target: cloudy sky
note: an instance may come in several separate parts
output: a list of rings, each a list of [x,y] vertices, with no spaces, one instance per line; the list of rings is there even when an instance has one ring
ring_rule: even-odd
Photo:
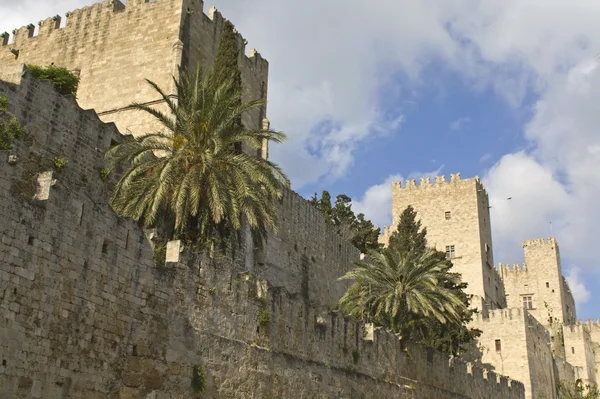
[[[600,259],[592,250],[600,236],[600,95],[600,4],[597,0],[399,0],[326,0],[283,1],[279,0],[213,0],[213,4],[237,26],[252,47],[256,47],[270,63],[269,116],[274,128],[283,130],[291,137],[286,144],[271,148],[272,157],[288,171],[295,190],[305,196],[326,189],[334,194],[345,193],[354,198],[354,208],[367,214],[379,227],[391,223],[391,182],[410,177],[460,172],[463,177],[481,176],[490,194],[496,262],[522,263],[521,240],[555,235],[560,244],[564,272],[577,299],[579,318],[600,317],[600,294],[593,289],[600,284]],[[0,0],[0,31],[8,30],[89,4],[94,0],[19,0]]]

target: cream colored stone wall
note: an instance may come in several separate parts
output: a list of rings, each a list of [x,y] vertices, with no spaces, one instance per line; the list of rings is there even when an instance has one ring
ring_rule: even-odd
[[[489,311],[489,318],[478,314],[472,324],[473,327],[481,329],[483,332],[478,341],[478,345],[482,354],[481,361],[483,365],[492,369],[496,372],[524,382],[526,398],[531,399],[553,399],[555,383],[554,368],[549,336],[544,327],[520,307],[511,309],[498,309]],[[496,343],[498,339],[500,344],[500,351],[496,350]]]
[[[544,325],[549,326],[550,315],[560,323],[573,324],[576,320],[576,311],[573,297],[562,275],[558,245],[554,238],[528,240],[523,242],[525,264],[511,266],[500,264],[500,272],[504,281],[506,291],[507,305],[511,307],[523,307],[523,297],[531,297],[533,304],[533,308],[530,312]]]
[[[127,109],[132,102],[147,103],[164,110],[164,106],[157,102],[158,94],[144,81],[149,78],[170,93],[174,91],[172,77],[180,67],[192,71],[199,64],[209,68],[217,50],[222,27],[222,16],[212,8],[210,18],[203,13],[203,2],[199,0],[157,0],[149,3],[144,0],[129,0],[125,6],[117,0],[106,0],[68,13],[66,25],[60,29],[60,18],[48,18],[40,23],[39,32],[35,32],[29,27],[23,27],[16,30],[12,40],[5,38],[6,45],[0,46],[0,65],[29,64],[47,65],[51,63],[79,72],[81,80],[77,95],[78,102],[83,109],[95,109],[103,121],[115,123],[122,134],[137,134],[156,130],[158,126],[152,117],[144,113]],[[242,54],[240,60],[243,84],[249,89],[246,98],[266,97],[266,86],[268,71],[268,62],[252,49],[249,58]],[[254,127],[260,127],[265,113],[258,110],[244,117],[244,121]],[[18,50],[18,58],[11,52],[11,48]],[[241,35],[239,41],[243,48]]]
[[[396,229],[401,214],[410,204],[416,210],[418,218],[427,230],[428,244],[444,252],[447,246],[454,246],[455,256],[452,260],[456,271],[462,274],[463,278],[468,284],[467,292],[485,298],[489,308],[505,307],[502,281],[494,266],[488,195],[478,178],[461,180],[460,175],[451,175],[451,180],[447,181],[443,176],[437,177],[435,183],[431,183],[429,178],[422,179],[419,186],[411,179],[403,186],[399,183],[392,183],[392,209],[393,219],[392,226],[385,229],[380,241],[386,244],[391,233]],[[448,219],[446,212],[450,212]]]
[[[563,330],[566,359],[569,363],[575,367],[576,371],[576,377],[582,379],[585,384],[597,384],[596,378],[594,349],[592,339],[590,333],[584,324],[577,323],[574,325],[568,326],[564,326]]]

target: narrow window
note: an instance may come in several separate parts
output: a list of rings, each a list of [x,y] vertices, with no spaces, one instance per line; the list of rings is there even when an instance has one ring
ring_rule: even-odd
[[[451,211],[446,211],[445,214],[445,218],[446,220],[450,220],[451,218]]]
[[[530,296],[524,296],[523,299],[523,307],[526,309],[533,309],[532,297]]]
[[[496,338],[495,343],[496,352],[501,352],[501,340]]]
[[[485,245],[485,252],[488,253],[489,251],[489,247],[487,243]]]
[[[449,245],[451,246],[446,246],[446,258],[450,259],[455,257],[455,246],[453,245]]]
[[[572,354],[575,354],[575,348],[574,347],[570,348],[572,349]]]
[[[549,288],[549,282],[546,282],[546,287]]]

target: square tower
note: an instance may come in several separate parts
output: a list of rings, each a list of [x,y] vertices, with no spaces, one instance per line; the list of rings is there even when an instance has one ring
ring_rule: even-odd
[[[467,293],[480,296],[485,299],[488,307],[493,309],[505,306],[504,289],[501,279],[494,266],[488,195],[479,178],[461,180],[460,174],[452,174],[449,182],[442,176],[437,176],[434,184],[427,178],[422,178],[418,187],[414,180],[407,180],[404,187],[399,183],[392,183],[393,225],[385,229],[379,241],[387,245],[390,235],[396,230],[401,214],[410,204],[417,213],[417,218],[421,220],[422,226],[427,228],[427,240],[429,245],[441,251],[445,251],[447,255],[453,262],[455,271],[462,274],[463,281],[468,282]]]
[[[133,102],[149,105],[161,110],[168,110],[146,79],[154,81],[168,94],[174,94],[175,88],[173,80],[180,68],[192,72],[198,67],[211,68],[217,52],[224,24],[224,17],[212,6],[205,15],[202,0],[129,0],[125,3],[119,0],[105,0],[67,13],[65,26],[61,26],[61,16],[55,16],[41,21],[37,30],[31,25],[14,30],[12,37],[7,33],[0,35],[0,66],[7,67],[29,64],[44,66],[52,64],[69,69],[79,75],[80,81],[77,93],[78,104],[85,109],[94,109],[103,122],[114,122],[121,133],[138,135],[154,131],[160,126],[151,115],[129,108]],[[239,66],[246,91],[244,100],[267,98],[268,62],[253,49],[245,56],[246,40],[238,33]],[[266,119],[266,107],[247,113],[242,120],[250,128],[262,128]]]
[[[555,239],[552,237],[547,239],[534,239],[523,241],[522,245],[524,252],[524,266],[515,265],[511,268],[507,265],[500,265],[500,270],[505,286],[507,301],[509,307],[525,306],[543,324],[547,326],[551,324],[549,319],[551,315],[554,323],[558,325],[563,324],[570,325],[576,323],[576,311],[574,299],[566,280],[562,274],[559,247]]]

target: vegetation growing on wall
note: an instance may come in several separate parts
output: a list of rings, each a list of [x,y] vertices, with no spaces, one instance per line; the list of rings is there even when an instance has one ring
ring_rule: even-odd
[[[53,85],[57,92],[63,95],[71,95],[75,96],[79,85],[79,77],[64,67],[59,67],[52,65],[45,67],[34,65],[26,65],[29,71],[35,78],[49,80]]]
[[[240,56],[238,47],[236,31],[234,25],[228,20],[224,20],[223,29],[213,68],[213,72],[217,80],[222,81],[231,80],[232,84],[228,90],[228,94],[231,95],[232,101],[231,107],[239,107],[242,103],[242,83],[241,72],[238,62]],[[235,128],[241,128],[242,124],[242,119],[241,115],[237,115],[231,122]],[[242,149],[240,141],[233,144],[239,153]]]
[[[320,199],[318,198],[316,192],[310,200],[311,204],[321,211],[327,224],[346,240],[351,242],[361,253],[366,253],[371,250],[376,250],[382,247],[377,241],[380,233],[380,229],[374,226],[372,222],[366,219],[364,214],[355,215],[351,207],[352,199],[346,195],[342,194],[338,195],[333,208],[331,202],[331,194],[327,191],[323,191]]]
[[[260,325],[264,325],[269,323],[270,322],[272,317],[272,313],[270,311],[266,310],[261,310],[258,317],[258,322]]]
[[[558,388],[558,399],[600,399],[600,391],[596,385],[585,385],[581,379],[576,379],[578,380],[574,383],[566,381],[561,381]]]
[[[195,365],[193,368],[192,383],[192,388],[199,393],[202,393],[206,388],[206,372],[203,366],[199,365]]]
[[[184,72],[176,83],[176,102],[153,82],[148,81],[169,108],[169,113],[164,113],[142,104],[132,104],[133,108],[152,114],[163,126],[164,132],[151,133],[127,140],[107,150],[111,171],[124,164],[125,171],[116,184],[111,199],[111,205],[118,214],[139,221],[147,228],[158,228],[161,235],[168,239],[178,238],[203,250],[219,245],[223,250],[233,243],[240,244],[241,218],[247,219],[258,247],[262,245],[269,229],[274,229],[276,224],[277,201],[283,196],[283,185],[289,186],[289,181],[281,169],[270,161],[234,150],[234,143],[242,142],[259,149],[264,139],[280,143],[286,138],[285,134],[271,130],[252,130],[229,122],[263,104],[263,100],[250,101],[241,105],[235,105],[240,92],[233,90],[234,79],[219,80],[215,74],[204,74],[198,71],[191,76]]]
[[[53,168],[57,173],[59,173],[67,166],[68,162],[67,158],[60,156],[62,157],[55,157],[52,162]]]
[[[8,99],[4,96],[0,95],[0,150],[9,150],[13,147],[15,140],[23,139],[26,135],[26,131],[24,127],[16,117],[9,115],[8,110]]]
[[[460,274],[450,272],[453,264],[446,258],[444,253],[426,246],[426,229],[421,230],[419,222],[415,220],[416,213],[410,206],[402,214],[397,233],[391,237],[389,246],[379,251],[370,251],[366,259],[357,263],[357,267],[341,278],[355,281],[340,300],[340,307],[344,313],[389,328],[398,333],[405,339],[409,338],[426,346],[454,355],[459,355],[464,344],[472,342],[482,331],[466,327],[475,311],[469,308],[470,297],[463,292],[467,285],[461,282]]]

